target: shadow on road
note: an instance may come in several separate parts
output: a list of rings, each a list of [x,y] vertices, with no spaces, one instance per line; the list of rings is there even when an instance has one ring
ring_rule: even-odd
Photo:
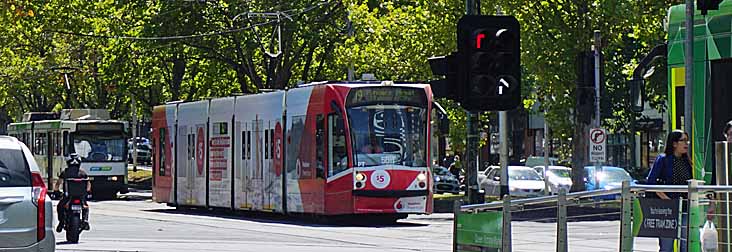
[[[144,211],[180,215],[203,216],[237,220],[242,220],[263,223],[296,225],[314,227],[412,227],[428,226],[427,224],[415,223],[405,220],[394,221],[393,219],[383,216],[368,216],[354,215],[332,216],[322,216],[310,214],[285,215],[277,213],[258,212],[246,211],[236,211],[221,209],[187,208],[179,207],[175,209],[160,209],[142,210]]]
[[[64,245],[79,244],[77,243],[68,241],[64,241],[62,242],[56,242],[56,245]]]

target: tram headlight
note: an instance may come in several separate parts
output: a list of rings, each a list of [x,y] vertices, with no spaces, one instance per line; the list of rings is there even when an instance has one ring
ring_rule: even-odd
[[[358,172],[357,172],[355,176],[356,181],[363,182],[366,180],[366,177],[364,173]]]
[[[117,181],[118,180],[117,176],[112,176],[111,179],[113,181]]]
[[[424,173],[420,173],[417,177],[417,180],[421,182],[422,182],[426,181],[427,177]]]

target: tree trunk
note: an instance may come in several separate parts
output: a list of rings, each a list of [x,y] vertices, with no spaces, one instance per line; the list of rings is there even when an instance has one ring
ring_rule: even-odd
[[[183,79],[185,75],[186,67],[186,60],[176,56],[172,60],[171,58],[173,64],[172,75],[170,86],[172,98],[173,101],[176,101],[180,99],[180,89]]]
[[[572,139],[572,179],[573,183],[571,191],[581,191],[585,190],[584,173],[584,168],[588,163],[588,139],[592,112],[588,115],[585,113],[587,104],[582,100],[585,90],[578,87],[584,87],[587,85],[583,70],[584,60],[576,60],[577,69],[576,82],[574,93],[575,99],[575,105],[573,121],[574,127],[574,133]],[[578,44],[576,50],[577,52],[588,51],[590,47],[589,40],[592,34],[589,22],[589,2],[585,0],[579,2],[577,7],[578,17],[577,24]],[[590,120],[586,120],[589,115]]]

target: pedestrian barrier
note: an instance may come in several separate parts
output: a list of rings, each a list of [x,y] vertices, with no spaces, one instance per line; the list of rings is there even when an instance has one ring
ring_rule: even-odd
[[[462,206],[458,203],[455,208],[454,242],[453,251],[624,251],[658,251],[658,237],[676,238],[675,245],[688,244],[688,251],[730,251],[730,225],[732,221],[726,210],[730,204],[725,197],[732,190],[732,186],[707,186],[696,180],[691,180],[688,185],[632,185],[626,180],[619,189],[600,190],[570,193],[562,191],[557,195],[514,200],[508,195],[500,202]],[[663,200],[653,197],[657,192],[686,194],[682,200]],[[707,235],[706,250],[701,250],[703,235]],[[716,231],[716,241],[710,239]],[[613,230],[603,234],[602,230]]]

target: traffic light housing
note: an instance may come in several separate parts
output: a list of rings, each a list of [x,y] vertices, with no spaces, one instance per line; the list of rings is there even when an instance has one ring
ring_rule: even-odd
[[[466,109],[472,111],[498,111],[515,109],[521,105],[521,90],[520,86],[521,78],[520,49],[520,27],[517,19],[512,16],[490,16],[468,15],[460,19],[458,26],[458,51],[457,56],[458,74],[458,83],[465,87],[459,90],[463,95],[462,106]]]
[[[702,15],[707,15],[707,11],[710,10],[719,10],[719,7],[720,3],[724,0],[698,0],[696,1],[697,9],[700,10]]]
[[[443,76],[446,78],[430,81],[430,85],[433,93],[436,98],[447,98],[461,103],[463,96],[462,87],[458,82],[458,78],[457,74],[458,72],[457,57],[455,52],[446,56],[441,56],[429,58],[428,60],[431,70],[434,75]]]

